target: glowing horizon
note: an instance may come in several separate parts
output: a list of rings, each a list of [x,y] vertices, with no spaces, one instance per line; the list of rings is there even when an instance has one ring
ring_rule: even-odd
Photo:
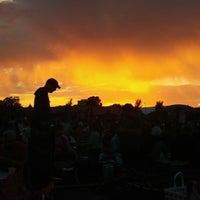
[[[46,80],[51,77],[57,78],[62,88],[50,94],[51,106],[65,105],[71,98],[74,105],[81,99],[86,99],[91,96],[99,96],[102,101],[103,106],[130,103],[134,105],[137,99],[141,99],[143,106],[154,107],[157,101],[163,101],[163,105],[183,104],[195,107],[200,106],[200,34],[199,30],[200,16],[199,10],[200,2],[193,0],[189,2],[186,0],[169,2],[164,0],[143,0],[123,0],[115,1],[109,0],[93,1],[89,0],[81,1],[56,1],[50,0],[46,3],[38,0],[22,0],[4,1],[0,0],[0,73],[1,77],[0,84],[0,99],[11,96],[19,96],[22,106],[33,105],[34,93],[37,88],[43,86]]]

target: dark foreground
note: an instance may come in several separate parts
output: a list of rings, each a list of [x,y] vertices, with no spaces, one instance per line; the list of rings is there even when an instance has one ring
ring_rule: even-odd
[[[175,161],[170,164],[155,164],[143,163],[145,162],[135,164],[135,166],[126,166],[120,169],[115,170],[114,173],[109,170],[106,172],[104,167],[100,166],[98,170],[84,169],[83,168],[77,172],[79,174],[75,174],[71,172],[64,172],[63,179],[55,180],[55,185],[54,196],[56,200],[68,199],[71,200],[83,198],[90,200],[105,200],[118,200],[126,198],[136,199],[161,200],[165,200],[164,193],[165,188],[173,187],[174,181],[174,177],[177,172],[183,172],[184,184],[188,190],[188,195],[190,195],[190,186],[193,181],[199,181],[200,177],[200,171],[198,167],[191,166],[188,162],[179,161]],[[178,186],[181,186],[181,176],[176,182]],[[76,175],[78,175],[78,180],[76,179]]]
[[[9,188],[10,197],[3,196],[6,189],[8,190],[3,183],[3,180],[1,183],[2,200],[21,200],[25,199],[44,200],[74,200],[82,198],[89,200],[118,200],[128,198],[139,200],[141,199],[164,200],[164,189],[173,186],[174,176],[177,172],[181,171],[184,176],[184,184],[189,189],[191,182],[195,180],[199,182],[200,176],[200,171],[198,165],[197,167],[191,166],[189,162],[175,161],[170,164],[152,164],[141,161],[136,163],[133,165],[125,166],[118,168],[114,168],[109,164],[102,163],[92,168],[88,168],[87,164],[83,163],[77,167],[69,167],[63,163],[60,166],[52,180],[54,186],[50,197],[46,198],[41,196],[36,198],[30,198],[32,197],[18,199],[14,197],[16,190],[16,186],[23,182],[23,176],[17,180],[13,178]],[[177,185],[180,185],[180,179],[178,179]]]

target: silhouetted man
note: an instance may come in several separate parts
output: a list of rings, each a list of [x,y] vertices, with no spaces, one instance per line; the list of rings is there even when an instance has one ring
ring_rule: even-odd
[[[44,86],[37,89],[34,94],[35,95],[34,102],[34,107],[32,115],[31,129],[31,133],[29,141],[29,151],[26,175],[27,182],[28,186],[32,189],[40,189],[48,185],[51,181],[53,166],[54,144],[54,132],[50,122],[50,103],[48,94],[53,92],[60,87],[58,83],[54,78],[49,78],[46,82]]]

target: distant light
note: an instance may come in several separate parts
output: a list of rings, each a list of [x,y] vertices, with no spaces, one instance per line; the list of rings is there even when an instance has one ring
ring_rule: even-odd
[[[196,105],[200,106],[200,103],[199,103]]]
[[[2,2],[13,2],[15,0],[0,0],[0,4]]]

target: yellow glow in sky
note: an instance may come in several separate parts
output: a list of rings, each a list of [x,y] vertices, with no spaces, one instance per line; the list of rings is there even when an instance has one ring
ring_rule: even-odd
[[[20,101],[24,106],[33,105],[34,91],[39,87],[43,86],[46,80],[50,77],[55,77],[59,82],[62,88],[49,95],[52,106],[61,105],[65,105],[72,97],[73,101],[73,104],[77,104],[78,100],[85,99],[91,96],[99,96],[102,101],[103,105],[111,105],[116,103],[121,104],[130,103],[134,104],[138,98],[142,100],[143,106],[154,106],[157,101],[163,101],[165,105],[177,103],[190,105],[195,107],[198,106],[200,90],[196,89],[189,94],[186,86],[194,84],[198,86],[198,80],[192,82],[192,76],[186,76],[186,73],[180,61],[171,57],[162,60],[158,58],[158,62],[148,58],[141,60],[130,55],[125,57],[119,57],[119,61],[115,58],[107,63],[97,58],[90,58],[90,55],[86,54],[84,56],[74,55],[70,57],[63,58],[58,62],[52,62],[34,66],[27,71],[25,68],[20,68],[16,69],[12,68],[6,68],[2,77],[6,81],[4,87],[12,88],[12,73],[16,76],[19,81],[12,90],[13,92],[8,95],[18,96],[20,97]],[[167,72],[171,69],[171,73]],[[23,91],[28,89],[28,92]],[[13,91],[20,91],[17,93]],[[189,91],[192,91],[190,87]]]
[[[59,82],[62,88],[49,95],[51,106],[65,105],[71,98],[74,105],[81,99],[86,99],[91,96],[99,96],[103,105],[132,103],[134,106],[136,99],[141,99],[143,106],[154,106],[157,101],[163,101],[163,105],[180,104],[189,105],[195,107],[200,105],[200,34],[199,30],[200,18],[199,12],[200,1],[192,0],[173,1],[157,0],[136,0],[132,1],[126,0],[113,1],[109,0],[93,1],[83,0],[78,4],[73,1],[59,1],[49,0],[47,4],[45,1],[28,0],[0,1],[0,99],[11,96],[19,96],[22,106],[33,105],[34,93],[37,88],[43,86],[48,78],[55,77]]]
[[[13,2],[13,0],[0,0],[0,4],[2,2]]]

